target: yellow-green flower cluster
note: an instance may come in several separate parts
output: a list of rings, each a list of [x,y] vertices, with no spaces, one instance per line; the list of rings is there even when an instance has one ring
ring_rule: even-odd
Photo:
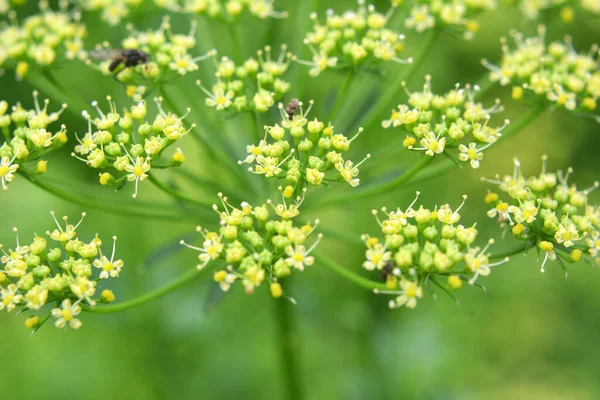
[[[190,53],[196,45],[195,32],[197,23],[191,22],[190,31],[186,34],[173,34],[171,27],[170,19],[166,16],[157,30],[138,31],[129,25],[130,34],[121,41],[119,48],[139,50],[149,55],[149,61],[131,68],[119,67],[116,71],[119,81],[131,85],[128,89],[128,95],[144,94],[143,86],[148,86],[148,82],[153,83],[159,82],[169,76],[181,76],[199,69],[198,62],[206,59],[215,53],[214,49],[202,56],[194,56]],[[105,54],[110,50],[107,42],[98,46],[95,51],[91,52],[91,58],[102,59],[101,63],[97,66],[88,61],[90,65],[100,69],[105,75],[111,75],[116,72],[108,70],[113,59],[106,59]],[[141,85],[140,89],[133,85]]]
[[[537,36],[526,38],[519,32],[511,32],[517,48],[511,49],[505,37],[501,40],[503,54],[500,66],[495,66],[483,59],[483,64],[491,70],[490,80],[499,82],[503,86],[511,85],[513,99],[521,99],[529,92],[557,106],[571,111],[575,110],[587,112],[595,111],[600,93],[600,64],[598,60],[598,45],[594,45],[587,54],[578,53],[573,47],[569,36],[562,41],[555,41],[546,46],[545,39],[545,28],[540,26]]]
[[[6,249],[0,244],[1,259],[0,282],[0,310],[24,312],[44,313],[43,309],[47,304],[54,307],[50,310],[46,309],[45,315],[41,318],[37,315],[30,316],[25,323],[28,328],[37,330],[47,319],[54,316],[56,328],[66,328],[67,325],[74,329],[79,329],[83,323],[76,317],[82,310],[82,305],[93,307],[99,302],[104,303],[112,302],[115,298],[114,294],[107,289],[97,294],[98,284],[101,280],[119,277],[124,262],[115,258],[116,237],[113,237],[112,252],[109,257],[102,252],[102,241],[97,235],[89,242],[80,241],[76,231],[83,220],[85,213],[77,224],[69,224],[67,217],[63,217],[64,227],[56,220],[54,213],[51,213],[57,228],[46,232],[47,238],[35,234],[31,244],[25,245],[20,244],[17,228],[12,229],[17,234],[15,249]]]
[[[51,152],[63,146],[68,140],[65,126],[61,125],[58,131],[52,132],[49,127],[58,120],[60,115],[67,105],[63,104],[60,110],[48,114],[47,108],[49,103],[48,99],[44,100],[44,104],[41,108],[38,99],[38,91],[33,91],[34,109],[26,109],[19,103],[12,107],[10,113],[8,104],[5,100],[0,101],[0,128],[3,134],[0,138],[0,183],[4,191],[8,188],[7,184],[11,182],[20,166],[33,161],[38,161],[34,170],[28,172],[36,174],[43,174],[47,168],[47,161],[41,159]]]
[[[132,10],[140,7],[145,2],[142,0],[80,0],[79,2],[84,9],[88,11],[100,11],[102,19],[111,25],[118,25],[123,19],[127,18]]]
[[[226,266],[214,273],[214,279],[220,286],[223,291],[228,291],[236,281],[240,281],[248,294],[254,293],[255,289],[266,281],[270,283],[270,292],[276,298],[283,296],[283,290],[279,280],[288,276],[295,270],[301,271],[314,264],[314,257],[310,255],[321,239],[322,235],[317,235],[317,239],[309,247],[308,243],[319,222],[315,220],[313,226],[309,223],[301,226],[297,225],[294,220],[300,213],[299,209],[305,197],[298,196],[294,200],[287,190],[279,188],[282,193],[282,204],[274,205],[269,199],[265,204],[254,207],[244,201],[238,208],[229,204],[226,197],[219,193],[222,208],[214,204],[213,208],[220,218],[218,231],[211,231],[197,227],[203,238],[202,247],[196,247],[181,240],[181,244],[199,252],[197,269],[204,269],[210,262],[218,261]]]
[[[387,28],[388,21],[396,7],[392,7],[386,14],[378,13],[372,5],[365,7],[363,2],[359,2],[358,10],[349,10],[341,14],[335,14],[333,10],[328,10],[325,23],[320,22],[316,13],[310,14],[313,21],[313,28],[305,37],[304,42],[310,49],[312,53],[312,61],[296,60],[300,63],[311,67],[309,74],[317,77],[321,72],[330,68],[352,68],[362,65],[375,64],[385,61],[395,61],[401,63],[411,63],[412,59],[402,59],[397,56],[404,48],[404,36],[397,33]]]
[[[215,19],[223,20],[227,22],[234,21],[247,10],[252,15],[261,19],[274,18],[286,18],[288,14],[286,11],[276,11],[273,5],[276,0],[153,0],[159,6],[177,12],[181,12],[189,14],[203,14]]]
[[[378,210],[372,211],[383,234],[383,239],[366,235],[361,236],[367,246],[366,259],[362,266],[369,271],[379,271],[385,281],[388,290],[375,290],[376,293],[390,294],[396,297],[388,303],[391,308],[405,306],[413,309],[429,284],[433,284],[448,292],[459,289],[463,280],[475,285],[478,276],[488,276],[492,268],[508,261],[491,262],[488,248],[494,241],[490,239],[484,248],[474,246],[478,233],[475,224],[469,227],[458,224],[461,217],[459,213],[466,199],[465,195],[462,204],[454,210],[447,203],[432,210],[425,208],[421,205],[417,210],[413,208],[419,196],[417,191],[417,197],[406,210],[397,209],[392,211],[382,208],[385,219],[380,219]]]
[[[237,164],[248,163],[254,166],[247,168],[252,173],[263,175],[267,178],[275,178],[284,179],[290,184],[300,188],[307,183],[313,186],[317,186],[329,182],[347,182],[354,187],[359,185],[359,166],[370,157],[369,155],[362,161],[356,164],[349,160],[345,160],[343,154],[349,151],[352,142],[362,131],[362,127],[357,134],[350,139],[342,134],[334,132],[334,127],[330,124],[326,125],[317,119],[311,121],[307,119],[313,101],[305,113],[301,103],[298,103],[299,111],[291,117],[285,113],[283,105],[279,105],[282,117],[281,125],[265,126],[265,135],[258,145],[247,145],[248,156]]]
[[[84,57],[83,40],[86,34],[86,28],[80,21],[77,13],[67,11],[68,2],[60,1],[60,8],[57,12],[50,9],[46,1],[39,1],[40,13],[28,17],[20,24],[14,19],[0,28],[0,68],[5,66],[15,70],[17,79],[22,79],[28,72],[30,67],[43,68],[50,66],[62,57],[70,60]]]
[[[4,15],[8,14],[11,10],[15,8],[23,5],[26,1],[27,0],[0,0],[0,15]]]
[[[519,9],[525,17],[532,20],[538,18],[541,12],[550,9],[560,7],[559,15],[562,21],[566,23],[570,23],[574,21],[577,13],[583,13],[600,14],[600,3],[596,0],[519,0],[517,3]]]
[[[291,53],[286,52],[287,46],[282,44],[280,53],[277,59],[272,58],[270,45],[257,52],[258,58],[248,58],[243,64],[238,65],[228,57],[223,57],[219,60],[214,58],[216,69],[215,75],[217,82],[208,90],[198,80],[197,83],[207,96],[205,104],[220,111],[229,110],[234,110],[238,112],[252,110],[260,112],[266,112],[290,90],[291,84],[283,78],[288,68],[292,57]]]
[[[164,111],[161,106],[162,98],[154,98],[158,111],[154,118],[147,118],[147,107],[144,100],[125,110],[120,114],[110,96],[106,97],[110,106],[110,111],[105,113],[101,110],[96,102],[91,103],[99,116],[93,118],[86,110],[82,114],[88,122],[88,130],[82,138],[77,137],[78,145],[75,146],[73,156],[84,162],[92,168],[113,171],[100,173],[100,184],[107,186],[123,186],[127,181],[136,183],[133,198],[137,197],[139,183],[147,178],[151,167],[162,168],[181,166],[185,159],[183,152],[178,147],[168,163],[158,164],[159,159],[166,149],[172,145],[194,128],[194,123],[189,130],[184,127],[183,120],[187,114],[181,117]]]
[[[450,1],[446,0],[412,0],[407,7],[410,7],[409,15],[405,20],[404,25],[408,28],[420,33],[435,28],[445,28],[456,34],[462,34],[465,39],[472,39],[479,30],[480,24],[476,19],[479,14],[485,11],[493,10],[497,8],[497,0],[454,0]],[[392,4],[401,4],[403,0],[392,0]]]
[[[549,260],[555,260],[565,269],[567,263],[579,262],[585,254],[594,259],[600,266],[600,207],[588,204],[588,194],[599,186],[597,181],[589,188],[580,191],[575,184],[568,184],[569,175],[573,172],[571,167],[567,171],[547,172],[547,157],[543,156],[541,174],[527,178],[522,175],[519,161],[515,159],[513,175],[499,176],[494,179],[482,179],[498,186],[499,190],[507,194],[509,198],[503,199],[496,193],[490,191],[484,200],[493,207],[488,212],[488,216],[496,219],[503,225],[509,224],[515,238],[525,242],[527,249],[536,246],[545,256],[540,270],[544,272],[545,263]]]
[[[431,92],[431,78],[427,75],[423,90],[418,92],[407,92],[409,96],[408,104],[398,105],[397,110],[393,110],[390,118],[382,122],[383,128],[396,127],[402,127],[408,134],[403,143],[404,147],[410,150],[424,151],[427,156],[433,156],[444,153],[448,154],[448,149],[458,149],[458,159],[463,162],[468,162],[474,168],[478,168],[483,157],[483,152],[497,141],[501,135],[501,131],[508,125],[508,119],[501,127],[490,127],[489,122],[492,114],[504,110],[498,99],[492,107],[486,108],[480,103],[474,101],[474,91],[480,90],[477,86],[472,89],[468,84],[464,89],[457,84],[454,89],[443,95],[436,95]]]

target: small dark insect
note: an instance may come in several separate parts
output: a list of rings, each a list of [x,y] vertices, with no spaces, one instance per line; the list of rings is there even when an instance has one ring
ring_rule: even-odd
[[[297,98],[293,98],[288,104],[286,108],[286,113],[290,121],[292,121],[293,117],[297,110],[300,104],[299,100]]]
[[[101,49],[96,49],[90,52],[91,59],[96,60],[112,60],[112,61],[108,68],[110,72],[114,72],[122,63],[125,67],[121,69],[114,74],[114,78],[118,80],[117,77],[121,72],[128,68],[147,63],[150,57],[149,54],[143,51],[134,49],[121,49],[99,48]]]
[[[391,275],[394,268],[394,266],[392,262],[390,261],[388,261],[384,266],[381,271],[382,280],[385,282],[390,275]]]

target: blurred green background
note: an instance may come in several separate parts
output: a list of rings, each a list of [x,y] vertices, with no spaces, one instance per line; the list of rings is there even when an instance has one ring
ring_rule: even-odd
[[[298,305],[289,307],[295,333],[288,339],[297,355],[298,368],[304,399],[600,399],[598,335],[600,331],[600,276],[597,266],[582,263],[572,267],[567,280],[559,265],[551,264],[542,275],[534,251],[527,256],[518,256],[482,280],[488,292],[466,286],[459,292],[460,306],[441,292],[436,300],[428,293],[415,309],[387,310],[387,299],[358,288],[317,264],[285,281],[287,291],[297,299]],[[0,313],[2,366],[0,370],[0,397],[22,399],[143,399],[202,398],[281,399],[286,394],[275,305],[266,288],[249,297],[239,287],[223,296],[208,276],[163,299],[119,314],[84,314],[82,330],[63,332],[48,324],[30,338],[20,315]],[[574,181],[585,188],[599,177],[600,125],[550,110],[528,128],[488,151],[479,170],[464,168],[416,185],[407,185],[382,196],[300,216],[321,219],[324,226],[357,234],[378,232],[369,210],[376,207],[406,207],[419,189],[425,206],[443,203],[459,204],[462,193],[470,195],[461,222],[478,224],[481,244],[489,237],[497,238],[496,250],[514,248],[512,239],[501,240],[502,230],[485,216],[486,206],[482,200],[489,186],[480,182],[479,177],[512,172],[512,157],[520,157],[526,176],[539,173],[541,154],[548,154],[551,169],[575,168]],[[171,201],[146,182],[139,187],[142,201],[162,202],[164,208],[182,213],[187,217],[174,220],[139,219],[87,209],[88,217],[80,230],[83,238],[99,232],[103,238],[118,235],[118,254],[125,262],[125,270],[112,286],[118,301],[134,297],[170,281],[195,265],[195,252],[185,251],[176,243],[194,231],[196,215]],[[425,74],[432,74],[434,91],[445,92],[455,83],[477,82],[486,72],[478,61],[484,57],[495,63],[500,57],[499,38],[515,27],[533,33],[536,25],[523,20],[512,7],[503,6],[496,12],[481,16],[481,31],[472,42],[443,35],[408,86],[419,90]],[[52,227],[49,210],[74,218],[84,209],[58,199],[16,176],[8,191],[0,193],[0,243],[13,246],[12,226],[19,226],[22,240]],[[250,56],[269,39],[274,47],[286,41],[294,52],[306,55],[300,44],[316,2],[321,13],[330,7],[339,11],[355,7],[354,1],[300,2],[276,0],[276,8],[290,10],[290,17],[284,21],[243,18],[237,26],[243,36],[245,56]],[[106,202],[131,204],[130,192],[115,194],[97,184],[97,174],[69,157],[72,141],[61,153],[50,158],[48,178],[83,195]],[[423,154],[410,154],[401,147],[401,131],[377,129],[366,133],[354,144],[353,159],[392,145],[398,149],[385,160],[375,160],[360,173],[362,183],[415,163]],[[53,73],[87,102],[111,94],[123,101],[121,85],[76,62],[63,63]],[[342,127],[363,114],[368,106],[404,68],[393,64],[382,77],[365,75],[355,84],[334,125]],[[214,134],[226,136],[239,159],[253,134],[245,116],[225,121],[203,105],[204,95],[197,88],[195,102],[181,100],[213,123]],[[309,79],[307,69],[294,64],[291,74],[301,73],[302,99],[317,99],[314,116],[324,118],[345,76],[331,72]],[[549,15],[548,38],[555,39],[571,33],[576,49],[586,51],[600,36],[597,20],[563,26]],[[200,51],[215,47],[224,55],[232,48],[221,25],[201,17],[198,38]],[[321,245],[331,257],[360,273],[365,248],[326,239]],[[25,82],[15,82],[9,70],[0,79],[0,99],[31,105],[31,86]],[[95,15],[83,15],[89,29],[88,48],[105,39],[117,44],[126,32],[124,26],[108,30]],[[188,160],[183,167],[199,175],[225,175],[218,165],[206,164],[190,137],[182,142]],[[501,96],[508,111],[494,119],[499,125],[504,116],[515,119],[527,110],[507,97],[509,89],[495,88],[485,96],[486,105]],[[173,84],[173,93],[199,77],[207,80],[212,70],[211,62],[202,64],[200,72]],[[133,16],[137,27],[158,27],[161,13]],[[64,113],[70,133],[86,130],[83,118]],[[414,54],[424,36],[407,32],[407,56]],[[187,33],[189,23],[175,15],[174,30]],[[184,188],[187,194],[217,198],[201,188]],[[386,11],[388,2],[376,2],[378,9]],[[314,203],[323,192],[308,193]],[[403,32],[399,14],[392,21]],[[264,116],[262,123],[277,121],[274,117]],[[254,200],[255,193],[236,193]],[[33,12],[32,1],[22,13]],[[398,93],[398,103],[406,97]],[[161,177],[174,179],[168,172]]]

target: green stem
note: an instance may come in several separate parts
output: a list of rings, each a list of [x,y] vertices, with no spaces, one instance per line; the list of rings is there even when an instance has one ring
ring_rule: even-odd
[[[91,196],[83,196],[77,195],[71,192],[67,192],[53,185],[43,181],[23,170],[19,170],[19,173],[28,180],[38,187],[58,197],[75,204],[105,212],[131,217],[136,217],[154,219],[164,219],[172,221],[177,221],[189,218],[183,214],[163,213],[159,207],[154,208],[150,211],[142,211],[140,207],[126,207],[122,205],[116,205],[111,201],[105,201],[98,203],[90,200]]]
[[[89,107],[87,104],[78,98],[70,96],[59,87],[40,72],[32,72],[26,76],[27,81],[36,89],[40,90],[53,99],[69,105],[66,110],[76,116],[81,116],[81,112]]]
[[[377,122],[380,116],[389,106],[392,101],[396,97],[398,92],[403,89],[403,85],[410,80],[412,76],[418,69],[426,58],[436,42],[440,34],[440,29],[433,29],[426,37],[414,59],[412,64],[409,64],[395,80],[390,87],[386,89],[383,95],[379,97],[377,102],[372,106],[366,114],[360,121],[364,130],[368,132]],[[357,126],[346,130],[349,132],[356,130]]]
[[[356,75],[354,69],[351,69],[348,73],[344,82],[341,89],[338,91],[334,102],[326,120],[324,121],[329,122],[333,120],[339,110],[347,96],[350,87]]]
[[[283,372],[285,383],[285,389],[287,393],[286,398],[292,400],[299,400],[303,398],[302,391],[302,386],[300,382],[297,355],[294,348],[295,342],[299,336],[294,331],[292,317],[295,313],[291,309],[291,303],[283,299],[278,299],[274,301],[276,310],[276,319],[278,331],[278,343],[279,341]]]
[[[193,204],[203,207],[207,207],[212,209],[213,202],[205,201],[201,201],[187,196],[177,192],[158,180],[153,174],[149,174],[148,179],[159,189],[169,195],[177,199]]]
[[[205,269],[200,270],[194,269],[188,271],[172,282],[162,287],[138,297],[121,303],[93,308],[86,308],[85,311],[96,313],[114,313],[123,311],[152,301],[160,297],[165,296],[185,285],[194,281],[202,275]]]
[[[331,270],[338,275],[347,280],[357,285],[369,290],[379,289],[383,290],[386,289],[386,285],[382,283],[375,282],[361,276],[345,267],[342,266],[322,253],[319,252],[316,256],[317,262]]]
[[[421,161],[405,171],[395,179],[376,185],[367,186],[362,190],[356,190],[348,194],[335,198],[328,202],[321,202],[318,207],[331,207],[343,203],[347,203],[358,200],[379,195],[394,189],[403,184],[411,180],[411,178],[427,167],[434,157],[425,156]]]

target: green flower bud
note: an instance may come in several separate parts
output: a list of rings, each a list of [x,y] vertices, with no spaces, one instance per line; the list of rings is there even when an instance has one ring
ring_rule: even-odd
[[[275,276],[280,279],[288,276],[291,275],[291,270],[289,266],[285,263],[283,259],[280,259],[274,264],[273,269],[274,267]]]
[[[56,262],[60,260],[62,257],[62,252],[60,248],[54,248],[49,251],[47,255],[49,260],[52,262]]]
[[[272,242],[275,247],[282,249],[292,244],[291,243],[291,242],[287,237],[283,236],[277,235],[272,238]]]

